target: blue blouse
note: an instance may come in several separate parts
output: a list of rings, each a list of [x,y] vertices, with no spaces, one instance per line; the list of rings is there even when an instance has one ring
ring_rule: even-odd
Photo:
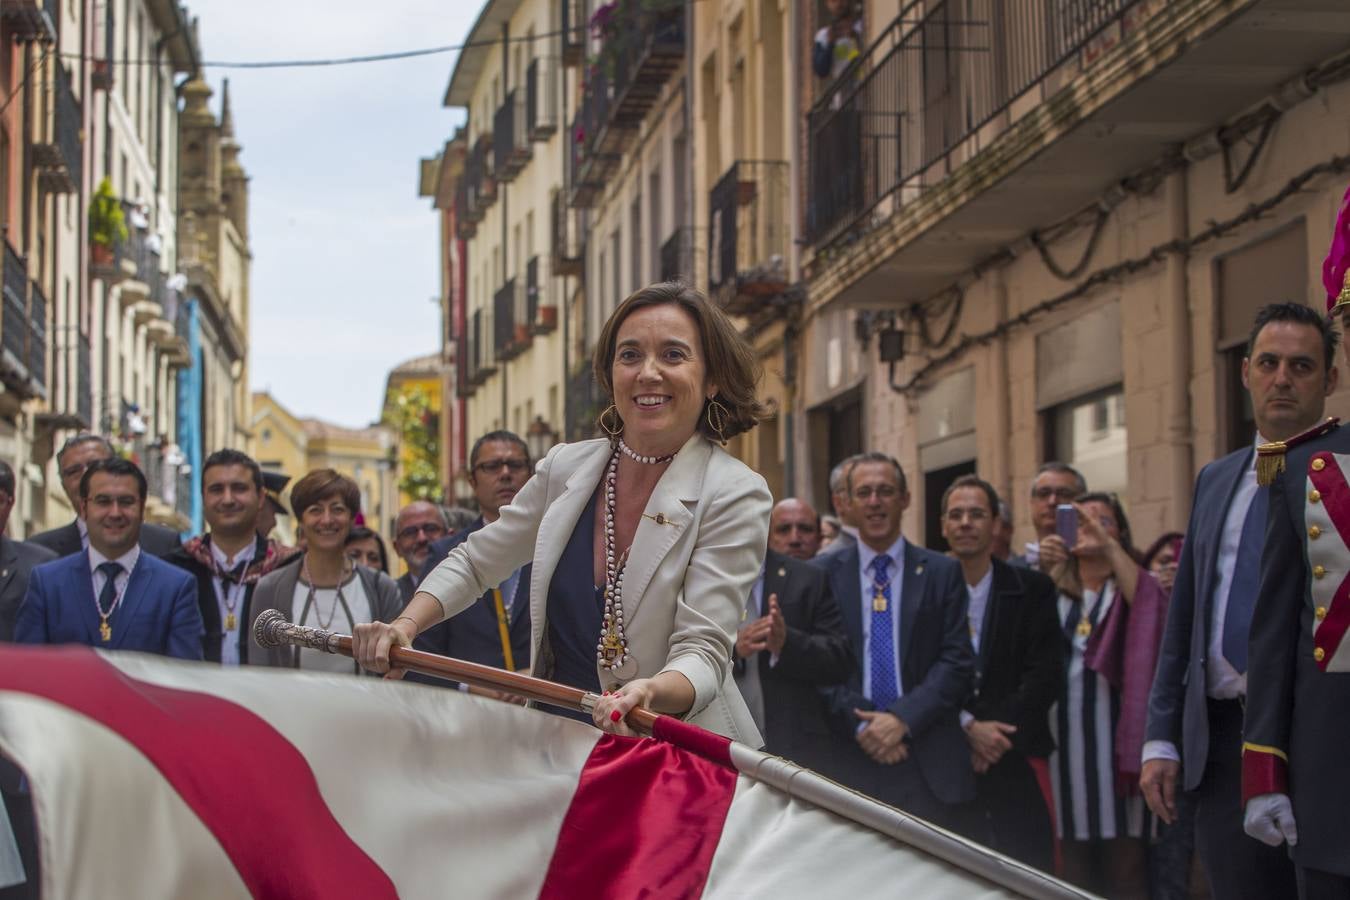
[[[597,669],[596,648],[602,628],[604,588],[594,586],[593,544],[596,516],[595,511],[599,487],[580,517],[555,569],[548,591],[546,606],[548,638],[553,658],[552,680],[584,690],[600,693]],[[587,722],[590,716],[577,715]]]

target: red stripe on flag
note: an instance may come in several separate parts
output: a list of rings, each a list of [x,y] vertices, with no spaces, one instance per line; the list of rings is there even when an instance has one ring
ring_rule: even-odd
[[[343,830],[324,801],[310,767],[299,750],[262,718],[235,704],[212,695],[157,686],[131,678],[86,647],[43,648],[7,647],[0,655],[0,688],[46,698],[96,721],[128,741],[152,763],[215,836],[254,897],[321,898],[337,897],[392,898],[398,896],[390,879]]]
[[[731,740],[721,735],[682,721],[671,716],[664,715],[657,718],[653,728],[653,735],[658,739],[691,751],[731,769],[735,769],[730,752]]]
[[[662,741],[603,735],[592,750],[563,823],[540,895],[541,900],[569,900],[573,898],[698,897],[704,888],[736,786],[736,771]]]

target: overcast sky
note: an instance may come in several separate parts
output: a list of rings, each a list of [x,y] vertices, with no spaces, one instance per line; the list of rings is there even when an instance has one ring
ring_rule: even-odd
[[[292,412],[356,427],[379,417],[387,371],[403,360],[439,350],[437,219],[428,199],[417,197],[418,159],[436,154],[463,115],[440,105],[456,58],[454,52],[406,60],[304,69],[206,69],[218,113],[222,78],[228,78],[241,160],[251,178],[251,386],[269,390]],[[205,61],[241,61],[358,56],[461,43],[482,5],[476,0],[187,0],[190,15],[198,17]]]

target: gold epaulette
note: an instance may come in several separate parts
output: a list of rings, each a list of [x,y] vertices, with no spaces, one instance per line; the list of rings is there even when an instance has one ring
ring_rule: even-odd
[[[1308,441],[1326,434],[1339,426],[1338,417],[1329,417],[1322,422],[1310,429],[1286,440],[1266,443],[1258,446],[1256,464],[1258,484],[1263,487],[1269,486],[1278,474],[1285,470],[1285,456],[1288,451]]]

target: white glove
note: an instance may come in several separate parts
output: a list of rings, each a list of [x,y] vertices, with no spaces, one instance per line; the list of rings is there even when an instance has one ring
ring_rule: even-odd
[[[1286,842],[1292,847],[1296,845],[1298,840],[1297,828],[1290,799],[1285,793],[1268,793],[1253,797],[1246,804],[1244,820],[1244,831],[1250,836],[1274,848]]]

